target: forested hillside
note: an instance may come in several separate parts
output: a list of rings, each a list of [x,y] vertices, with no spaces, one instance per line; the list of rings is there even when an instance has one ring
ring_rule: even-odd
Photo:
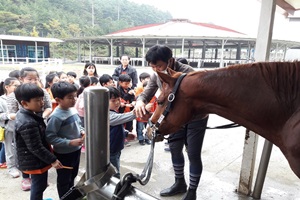
[[[172,18],[171,14],[168,12],[162,12],[151,6],[138,4],[125,0],[0,0],[0,34],[8,34],[28,36],[35,36],[63,38],[81,36],[92,36],[101,35],[125,28],[134,26],[161,22],[165,22]]]

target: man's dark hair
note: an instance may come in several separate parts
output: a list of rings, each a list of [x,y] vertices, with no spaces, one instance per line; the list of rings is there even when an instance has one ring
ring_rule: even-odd
[[[44,96],[44,92],[43,91],[40,87],[35,84],[30,83],[26,83],[17,87],[15,91],[15,95],[18,102],[21,104],[21,101],[24,101],[29,102],[30,100],[31,99],[39,97],[43,97]]]
[[[117,98],[121,96],[120,93],[120,92],[117,88],[110,86],[108,87],[107,87],[109,91],[110,99],[115,98]]]
[[[121,74],[119,77],[119,81],[122,82],[130,82],[132,80],[130,76],[127,74]]]
[[[71,76],[75,78],[77,77],[77,74],[75,72],[71,71],[69,72],[67,72],[67,76]]]
[[[140,74],[139,77],[140,82],[141,81],[147,78],[150,78],[150,74],[146,72],[144,72]]]
[[[54,83],[51,88],[51,91],[54,98],[58,98],[62,99],[67,95],[69,94],[77,91],[76,87],[72,84],[68,82],[63,81],[59,81],[61,82]]]
[[[172,58],[172,51],[168,46],[162,45],[155,45],[151,47],[146,54],[145,58],[148,63],[151,63],[155,65],[157,62],[158,61],[160,60],[164,62],[168,63],[169,59]]]
[[[111,81],[109,80],[113,80],[112,76],[111,76],[108,74],[103,74],[99,79],[100,85],[102,86],[107,83]]]

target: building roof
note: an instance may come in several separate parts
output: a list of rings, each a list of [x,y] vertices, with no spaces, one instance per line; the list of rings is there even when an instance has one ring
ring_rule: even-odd
[[[112,38],[138,38],[136,37],[143,38],[156,38],[154,37],[163,38],[167,37],[170,38],[192,38],[205,39],[228,38],[238,38],[242,39],[249,38],[247,35],[228,28],[208,23],[204,23],[192,22],[186,19],[173,19],[168,22],[164,23],[151,24],[129,28],[125,29],[105,35],[105,37]]]
[[[59,39],[53,38],[36,37],[22,36],[6,35],[0,35],[0,40],[11,40],[24,41],[41,42],[64,42],[64,41]]]

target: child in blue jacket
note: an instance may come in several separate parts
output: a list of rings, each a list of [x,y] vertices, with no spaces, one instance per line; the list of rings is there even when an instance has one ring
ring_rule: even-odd
[[[125,137],[128,135],[128,131],[126,134],[123,124],[136,118],[134,111],[133,111],[126,113],[119,113],[117,112],[119,108],[121,103],[121,99],[119,90],[114,87],[110,86],[111,87],[108,87],[110,94],[109,106],[110,112],[109,110],[110,120],[110,161],[116,168],[118,172],[115,176],[120,179],[120,161],[121,151],[124,147],[124,141]]]

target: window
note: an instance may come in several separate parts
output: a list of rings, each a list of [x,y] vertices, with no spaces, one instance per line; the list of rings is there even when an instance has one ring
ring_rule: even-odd
[[[42,46],[37,46],[37,58],[42,60],[44,57],[44,47]],[[35,46],[28,46],[28,57],[31,58],[36,58],[35,52],[36,52]]]
[[[4,58],[11,57],[16,57],[16,46],[14,45],[3,45],[3,52]],[[1,45],[0,47],[0,53],[1,51]],[[2,58],[2,55],[1,56]]]

